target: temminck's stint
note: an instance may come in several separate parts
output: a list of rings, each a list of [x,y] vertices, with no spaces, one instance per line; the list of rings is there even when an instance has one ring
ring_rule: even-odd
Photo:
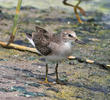
[[[58,74],[58,62],[61,61],[61,60],[66,58],[72,54],[72,42],[76,42],[81,44],[85,43],[83,41],[79,40],[74,31],[66,30],[62,32],[59,34],[54,34],[50,33],[44,29],[40,27],[36,26],[36,32],[31,33],[33,34],[28,34],[28,33],[26,34],[27,38],[31,43],[39,52],[39,53],[45,57],[46,61],[46,71],[45,82],[48,83],[47,74],[48,76],[48,61],[55,62],[56,64],[55,70],[56,76],[56,82],[59,83]]]

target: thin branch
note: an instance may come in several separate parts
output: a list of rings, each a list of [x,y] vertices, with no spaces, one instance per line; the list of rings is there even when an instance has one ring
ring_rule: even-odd
[[[10,43],[7,47],[7,43],[5,42],[1,42],[0,40],[0,44],[2,47],[14,49],[24,51],[29,51],[30,52],[39,54],[35,48],[32,48],[24,46],[19,45],[12,43]]]
[[[73,7],[75,6],[69,3],[66,2],[69,0],[63,0],[63,3],[64,5]]]
[[[76,17],[77,18],[79,23],[83,23],[83,22],[80,18],[79,13],[78,15],[77,8],[84,17],[86,15],[84,10],[80,7],[79,6],[80,2],[81,4],[81,0],[79,0],[77,4],[75,5],[73,5],[67,2],[69,0],[63,0],[63,4],[67,6],[69,6],[74,8],[74,10]]]
[[[79,15],[77,11],[77,5],[76,7],[75,5],[74,10],[76,17],[77,18],[79,23],[83,23],[83,21],[81,20]]]
[[[79,7],[77,7],[80,12],[83,16],[86,16],[86,14],[84,10],[82,9],[84,8],[82,8],[78,6]]]
[[[81,2],[81,0],[79,0],[77,4],[76,3],[77,8]]]

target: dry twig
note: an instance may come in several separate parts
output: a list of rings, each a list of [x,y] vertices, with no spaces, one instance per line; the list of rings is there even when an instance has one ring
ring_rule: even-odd
[[[86,16],[86,14],[84,10],[80,7],[79,6],[80,2],[81,4],[81,0],[79,0],[77,4],[75,5],[73,5],[69,3],[67,3],[67,0],[63,0],[63,4],[67,6],[69,6],[74,8],[74,10],[76,17],[77,18],[79,23],[83,23],[83,22],[80,18],[79,13],[78,15],[77,8],[83,16]]]
[[[23,51],[27,51],[35,53],[39,54],[38,53],[35,48],[25,47],[27,46],[23,46],[16,44],[12,43],[11,42],[8,46],[6,42],[1,42],[0,40],[0,45],[3,47],[8,48],[15,49]]]

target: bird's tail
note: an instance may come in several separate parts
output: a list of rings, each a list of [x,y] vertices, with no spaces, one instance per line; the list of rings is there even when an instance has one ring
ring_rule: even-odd
[[[35,44],[32,38],[32,34],[28,33],[24,33],[26,34],[26,37],[33,46],[35,47]]]

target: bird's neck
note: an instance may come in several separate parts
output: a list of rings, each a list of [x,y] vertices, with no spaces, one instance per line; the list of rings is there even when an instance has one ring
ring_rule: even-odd
[[[72,42],[70,41],[66,41],[64,42],[65,46],[66,46],[71,48],[72,44]]]
[[[72,44],[72,41],[70,40],[64,40],[64,42],[70,45]]]

